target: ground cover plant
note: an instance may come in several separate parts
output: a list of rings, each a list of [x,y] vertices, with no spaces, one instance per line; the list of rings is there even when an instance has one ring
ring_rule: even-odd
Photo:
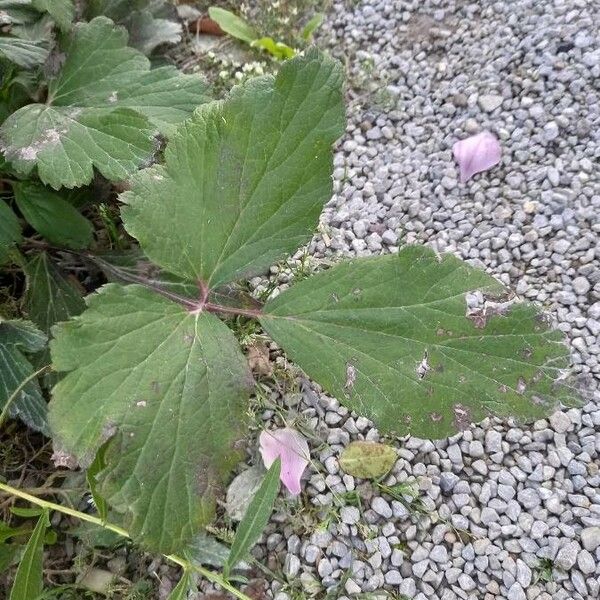
[[[576,399],[567,376],[569,355],[560,332],[554,330],[536,306],[520,301],[494,278],[451,255],[439,256],[425,247],[408,246],[393,255],[346,261],[302,280],[262,304],[246,293],[243,283],[289,255],[311,239],[323,207],[331,195],[332,147],[344,130],[342,65],[313,48],[283,63],[277,75],[256,78],[232,89],[226,100],[212,102],[201,80],[168,66],[154,68],[141,50],[127,45],[127,32],[103,14],[73,25],[68,1],[46,15],[40,2],[10,2],[5,8],[11,33],[3,37],[3,122],[0,133],[3,155],[3,198],[0,202],[0,258],[16,282],[0,322],[0,423],[16,417],[53,440],[56,463],[86,469],[97,517],[31,496],[1,482],[0,488],[41,507],[28,543],[6,561],[21,560],[10,595],[13,599],[38,597],[42,592],[41,560],[51,511],[63,511],[132,539],[149,551],[163,553],[185,570],[172,598],[185,597],[194,570],[242,596],[229,582],[266,523],[286,465],[275,459],[236,534],[219,575],[187,559],[190,546],[204,545],[203,528],[213,520],[217,500],[239,458],[248,425],[247,406],[254,389],[252,374],[232,327],[232,318],[254,320],[304,372],[347,407],[373,420],[383,433],[436,438],[447,436],[490,414],[532,420]],[[64,271],[65,256],[75,266],[87,261],[100,266],[110,279],[81,282]],[[120,189],[118,218],[110,219],[97,201],[107,180]],[[133,252],[107,252],[99,240],[118,242],[119,219],[129,235]],[[22,35],[47,23],[59,40],[55,50],[50,36],[34,42]],[[18,545],[6,542],[2,551],[7,557]],[[6,529],[6,540],[18,535]]]

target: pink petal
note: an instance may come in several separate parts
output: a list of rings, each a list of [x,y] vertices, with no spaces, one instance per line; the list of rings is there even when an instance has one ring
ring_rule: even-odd
[[[295,430],[288,427],[271,431],[263,431],[259,438],[261,455],[266,468],[270,467],[277,457],[281,457],[281,473],[280,478],[282,482],[291,493],[295,495],[299,494],[301,490],[300,481],[303,473],[309,462],[310,451],[305,438]]]
[[[475,174],[489,169],[499,163],[501,158],[501,147],[497,138],[491,132],[486,131],[457,142],[453,145],[453,154],[459,166],[460,172],[460,180],[464,183]]]

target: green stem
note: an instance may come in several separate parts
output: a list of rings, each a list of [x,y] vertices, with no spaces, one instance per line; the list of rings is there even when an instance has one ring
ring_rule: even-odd
[[[8,485],[0,482],[0,490],[46,509],[59,512],[90,523],[97,525],[114,532],[124,537],[130,538],[129,533],[124,529],[116,525],[107,522],[97,517],[66,507],[39,498]],[[193,564],[185,559],[175,555],[163,555],[170,561],[180,566],[187,571],[195,571],[210,581],[217,584],[240,600],[252,600],[248,596],[238,590],[226,581],[222,576],[199,565]]]
[[[21,383],[15,390],[7,400],[0,414],[0,429],[3,425],[8,415],[10,407],[28,383],[32,380],[36,378],[49,368],[51,368],[51,365],[46,365],[30,375],[24,380]]]

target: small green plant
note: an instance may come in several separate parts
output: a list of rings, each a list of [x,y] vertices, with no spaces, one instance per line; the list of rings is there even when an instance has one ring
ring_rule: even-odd
[[[547,558],[542,558],[534,570],[534,585],[540,581],[547,582],[545,583],[551,582],[554,578],[554,572],[555,564],[551,559]]]
[[[252,47],[265,51],[276,59],[283,60],[291,58],[296,54],[297,50],[280,41],[275,41],[272,37],[259,34],[250,24],[240,17],[225,9],[218,7],[211,7],[209,10],[209,15],[221,28],[225,32],[235,38],[248,44]],[[316,13],[303,28],[300,38],[305,44],[310,42],[314,33],[321,25],[325,16],[321,13]]]
[[[569,357],[561,332],[553,330],[535,305],[519,302],[494,278],[450,255],[440,256],[425,247],[405,246],[397,254],[345,261],[307,277],[305,271],[283,292],[257,302],[238,292],[249,278],[263,274],[309,241],[332,191],[332,146],[345,128],[341,64],[313,48],[283,62],[277,75],[256,78],[234,88],[224,101],[208,101],[202,82],[171,67],[152,68],[144,53],[128,46],[125,31],[103,15],[73,25],[52,3],[53,17],[64,27],[62,51],[66,57],[47,81],[39,68],[23,88],[22,65],[37,65],[53,56],[44,41],[28,45],[15,35],[2,37],[7,83],[0,137],[5,161],[1,166],[6,194],[0,202],[0,259],[25,273],[26,291],[18,303],[30,321],[0,319],[0,421],[15,416],[53,438],[55,464],[85,468],[98,516],[48,502],[0,482],[0,489],[51,511],[60,511],[134,541],[183,567],[184,576],[171,599],[184,597],[193,571],[240,597],[245,597],[224,577],[194,561],[189,549],[215,517],[217,499],[238,460],[247,429],[253,378],[235,331],[247,342],[260,329],[303,371],[350,409],[371,418],[382,433],[437,438],[450,435],[491,414],[533,419],[543,416],[559,402],[574,403],[578,398],[566,379]],[[210,559],[228,575],[256,540],[267,519],[278,488],[277,477],[270,470],[246,520],[237,529],[228,558]],[[115,183],[128,179],[118,199],[120,211],[81,214],[82,191],[68,191],[97,181],[96,173]],[[93,292],[86,297],[80,282],[66,276],[56,261],[91,261],[111,282],[85,280]],[[417,512],[425,509],[407,487],[379,486]],[[104,254],[93,249],[97,238],[114,248],[125,238],[132,252]],[[40,543],[38,534],[29,551],[37,572]],[[396,458],[387,448],[380,477]],[[53,385],[51,403],[46,405],[43,386]],[[82,196],[96,195],[91,185]]]
[[[409,481],[389,486],[385,485],[381,483],[377,483],[377,487],[384,493],[388,495],[405,506],[409,513],[416,516],[429,514],[429,511],[421,499],[419,493],[417,481]]]
[[[88,298],[88,309],[79,317],[54,329],[52,366],[64,375],[55,388],[49,411],[55,446],[86,466],[107,439],[106,466],[98,476],[100,493],[125,520],[133,536],[150,548],[169,553],[181,548],[214,514],[215,489],[224,482],[237,459],[234,442],[242,436],[252,378],[233,334],[216,315],[253,317],[301,368],[349,407],[372,418],[382,431],[440,437],[461,429],[490,412],[535,417],[545,413],[557,397],[570,398],[570,390],[554,386],[569,360],[560,332],[551,330],[532,305],[507,301],[503,287],[491,277],[451,256],[439,257],[426,248],[406,247],[397,255],[349,261],[298,282],[263,306],[251,308],[218,303],[219,289],[262,271],[309,239],[331,188],[331,145],[343,129],[340,65],[314,50],[284,63],[275,79],[268,77],[236,88],[226,102],[205,104],[173,134],[165,150],[165,163],[138,172],[130,178],[130,190],[121,195],[123,224],[157,267],[195,286],[196,297],[175,293],[154,278],[137,277],[135,285],[110,284]],[[469,312],[465,297],[475,289],[485,293],[488,302]]]

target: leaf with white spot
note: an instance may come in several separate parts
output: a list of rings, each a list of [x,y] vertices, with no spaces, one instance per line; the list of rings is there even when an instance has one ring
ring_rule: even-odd
[[[0,0],[0,25],[20,25],[33,23],[39,19],[39,13],[31,4],[31,0]]]
[[[40,42],[9,36],[0,36],[0,57],[4,58],[23,68],[32,68],[43,64],[49,54],[48,48]]]
[[[150,70],[150,62],[141,52],[127,46],[127,33],[105,17],[99,17],[88,23],[78,23],[74,27],[65,48],[66,60],[56,78],[50,81],[46,104],[32,104],[24,107],[9,117],[0,129],[0,138],[5,156],[21,173],[30,174],[36,166],[40,180],[54,188],[81,186],[91,181],[94,167],[110,180],[121,180],[150,160],[156,149],[155,135],[158,131],[167,135],[173,131],[175,125],[189,116],[197,105],[206,101],[204,84],[198,76],[181,74],[173,66]]]
[[[227,561],[230,551],[228,547],[213,537],[202,532],[194,537],[189,547],[185,552],[186,558],[194,564],[203,565],[208,565],[214,567],[223,567]]]

